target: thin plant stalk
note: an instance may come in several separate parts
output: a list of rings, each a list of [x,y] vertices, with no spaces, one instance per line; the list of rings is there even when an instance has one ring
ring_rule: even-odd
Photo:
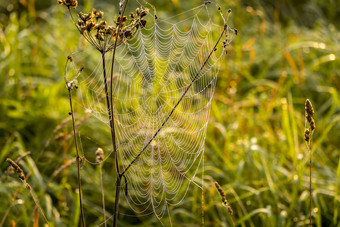
[[[99,165],[100,173],[100,182],[101,186],[102,200],[103,209],[104,223],[105,227],[107,227],[106,218],[105,200],[104,190],[103,185],[102,168],[102,164]]]
[[[110,103],[108,99],[107,99],[109,115],[110,120],[110,124],[112,139],[114,154],[114,158],[116,173],[117,178],[116,179],[116,188],[114,205],[114,209],[113,226],[116,227],[117,225],[118,214],[119,204],[120,189],[121,181],[121,176],[119,168],[118,157],[116,145],[115,129],[113,113],[113,78],[114,68],[116,49],[118,43],[118,39],[120,31],[122,27],[122,21],[128,2],[128,0],[124,0],[124,5],[119,8],[119,13],[120,19],[117,31],[116,36],[117,37],[114,43],[113,50],[111,65],[111,69],[110,82],[111,80],[110,89]],[[103,52],[103,68],[104,70],[105,60],[105,55]],[[105,84],[105,89],[106,95],[108,94],[107,90],[107,86]],[[111,102],[111,106],[110,108],[110,104]]]
[[[75,125],[74,115],[72,101],[71,89],[69,87],[68,92],[69,90],[69,95],[70,107],[71,111],[70,111],[72,118],[72,123],[74,140],[75,144],[76,152],[77,172],[78,178],[78,182],[79,198],[80,202],[81,214],[82,226],[85,227],[85,219],[83,207],[82,194],[81,180],[80,169],[80,158],[77,143],[77,138],[76,134]]]
[[[68,57],[66,62],[65,69],[65,75],[64,77],[65,81],[68,91],[70,107],[70,111],[69,114],[70,114],[72,118],[72,122],[73,134],[76,152],[77,171],[78,179],[78,183],[79,197],[81,214],[82,226],[84,227],[86,226],[85,222],[85,218],[83,206],[82,195],[81,179],[80,168],[80,158],[78,149],[76,132],[75,125],[75,120],[73,108],[72,99],[72,90],[77,86],[72,82],[74,81],[69,82],[67,81],[66,76],[66,69],[68,61],[72,61],[72,57]],[[78,73],[79,74],[82,70],[84,68],[81,68]]]

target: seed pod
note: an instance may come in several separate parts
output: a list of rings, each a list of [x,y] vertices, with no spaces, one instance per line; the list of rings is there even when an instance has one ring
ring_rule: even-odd
[[[104,153],[102,149],[103,148],[98,148],[95,153],[96,155],[96,163],[100,164],[104,159]]]

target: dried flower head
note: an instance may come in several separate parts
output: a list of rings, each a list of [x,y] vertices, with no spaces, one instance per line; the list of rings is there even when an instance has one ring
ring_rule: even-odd
[[[146,24],[146,19],[142,18],[149,14],[149,10],[145,8],[146,9],[137,9],[136,14],[132,13],[130,15],[130,20],[125,16],[118,16],[114,21],[115,24],[113,26],[109,26],[103,18],[104,13],[101,11],[93,8],[91,12],[87,14],[80,12],[78,15],[79,17],[76,23],[77,27],[80,32],[86,39],[91,45],[101,52],[105,51],[106,52],[110,50],[114,47],[114,43],[118,40],[117,45],[119,45],[124,42],[133,38],[136,31],[140,28],[144,28]]]
[[[96,153],[96,163],[100,164],[104,159],[104,153],[102,149],[103,148],[99,148],[97,149],[95,155]]]
[[[78,4],[77,0],[58,0],[58,4],[67,6],[69,8],[76,8]]]

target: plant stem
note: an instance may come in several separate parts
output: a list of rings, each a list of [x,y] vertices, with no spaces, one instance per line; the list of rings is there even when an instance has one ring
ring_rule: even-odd
[[[118,216],[119,200],[120,193],[121,179],[121,175],[118,175],[117,178],[116,183],[116,187],[115,200],[114,213],[113,226],[116,227],[117,227]]]
[[[103,73],[104,79],[105,91],[107,106],[109,117],[111,133],[113,147],[115,155],[115,161],[117,177],[116,185],[117,185],[119,181],[119,186],[120,184],[120,175],[118,165],[117,155],[116,148],[115,137],[114,120],[112,116],[112,109],[110,104],[108,88],[107,81],[106,71],[105,56],[106,52],[104,50],[102,53]],[[118,205],[119,201],[120,187],[116,189],[115,203],[114,210],[114,218],[113,225],[116,226],[116,220],[118,216]],[[111,81],[111,86],[112,84],[112,79]]]
[[[110,77],[111,81],[110,88],[110,103],[109,104],[108,96],[107,98],[108,108],[110,120],[110,124],[114,153],[114,157],[116,173],[117,178],[116,181],[116,189],[115,198],[113,226],[116,227],[117,225],[118,216],[119,202],[120,189],[121,179],[121,175],[119,169],[118,157],[116,145],[115,129],[113,115],[113,78],[114,68],[116,49],[118,41],[119,35],[122,25],[122,18],[124,15],[128,1],[129,0],[125,0],[123,8],[123,12],[121,7],[120,6],[119,13],[120,18],[119,25],[117,30],[116,37],[117,37],[114,44],[111,65],[111,73]],[[105,82],[105,87],[106,95],[108,95],[106,81]],[[104,58],[103,60],[103,66],[105,63]],[[110,104],[111,103],[111,107],[110,109]],[[103,55],[104,57],[104,52]]]
[[[312,158],[310,146],[310,140],[308,144],[309,156],[309,175],[310,173],[309,179],[310,177],[309,187],[310,203],[310,218],[309,216],[310,221],[309,226],[311,227],[312,225],[312,184],[311,186],[312,180]]]
[[[85,227],[85,219],[83,207],[82,196],[81,182],[80,169],[80,158],[77,144],[77,140],[75,126],[74,114],[73,110],[72,99],[71,90],[72,92],[72,86],[68,86],[69,98],[70,103],[70,107],[71,111],[70,111],[72,118],[73,133],[75,145],[76,151],[77,169],[78,176],[78,180],[79,198],[80,202],[81,214],[82,226]]]
[[[104,191],[103,185],[102,170],[102,164],[99,164],[100,172],[100,181],[101,187],[102,199],[103,209],[104,223],[105,227],[107,227],[106,218],[105,200]]]
[[[180,98],[167,117],[163,122],[160,127],[154,134],[150,140],[148,142],[138,154],[124,170],[121,174],[122,177],[126,172],[134,163],[141,155],[146,149],[154,139],[156,137],[167,122],[182,100],[193,84],[197,79],[208,61],[215,50],[217,46],[224,34],[227,29],[227,25],[225,25],[223,31],[222,31],[220,36],[210,53],[203,64],[200,69],[190,83]]]
[[[122,22],[122,18],[124,15],[125,11],[128,1],[129,0],[125,0],[123,10],[122,12],[120,7],[119,14],[120,18],[119,25],[117,30],[116,37],[117,37],[114,43],[113,50],[113,52],[111,64],[111,72],[110,77],[111,81],[110,88],[110,97],[111,109],[110,114],[113,119],[113,79],[114,68],[116,49],[119,35],[122,25],[121,20]],[[114,153],[115,165],[117,176],[117,181],[118,179],[118,175],[120,174],[119,169],[118,157],[117,153],[115,137],[114,122],[114,120],[112,120],[111,124],[111,128],[113,129],[113,137],[112,135],[113,139],[112,140],[114,148]]]

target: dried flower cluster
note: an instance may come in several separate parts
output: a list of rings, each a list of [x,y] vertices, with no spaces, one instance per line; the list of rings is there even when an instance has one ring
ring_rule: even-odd
[[[81,34],[88,40],[90,44],[97,48],[100,51],[108,51],[113,47],[111,41],[116,41],[118,38],[118,44],[125,42],[133,38],[137,30],[145,27],[147,21],[143,18],[149,14],[149,10],[137,8],[136,13],[131,13],[129,22],[127,16],[118,16],[114,21],[115,25],[111,26],[108,25],[107,21],[103,19],[104,14],[102,11],[94,9],[90,13],[86,14],[81,12],[78,14],[79,18],[77,22],[77,26]]]
[[[305,129],[304,137],[306,142],[309,142],[311,139],[312,134],[315,129],[316,128],[314,118],[313,120],[314,111],[313,107],[309,99],[307,99],[305,103],[305,115],[306,119],[309,124],[310,127],[307,129]]]
[[[145,27],[147,22],[144,17],[149,14],[149,10],[147,8],[141,9],[142,8],[137,8],[135,13],[130,13],[130,18],[129,22],[127,16],[118,16],[114,21],[114,25],[110,26],[108,25],[107,21],[103,19],[104,13],[101,11],[94,8],[90,13],[86,14],[81,11],[78,15],[78,21],[74,21],[77,27],[80,32],[86,39],[91,45],[101,52],[105,52],[109,51],[113,48],[113,44],[111,41],[115,42],[117,38],[118,45],[129,40],[133,38],[137,30]],[[77,0],[58,0],[58,4],[64,5],[69,8],[67,9],[76,8],[78,4]],[[73,16],[71,15],[71,16],[73,20]]]
[[[78,4],[77,0],[58,0],[58,4],[67,6],[69,8],[76,8]]]

